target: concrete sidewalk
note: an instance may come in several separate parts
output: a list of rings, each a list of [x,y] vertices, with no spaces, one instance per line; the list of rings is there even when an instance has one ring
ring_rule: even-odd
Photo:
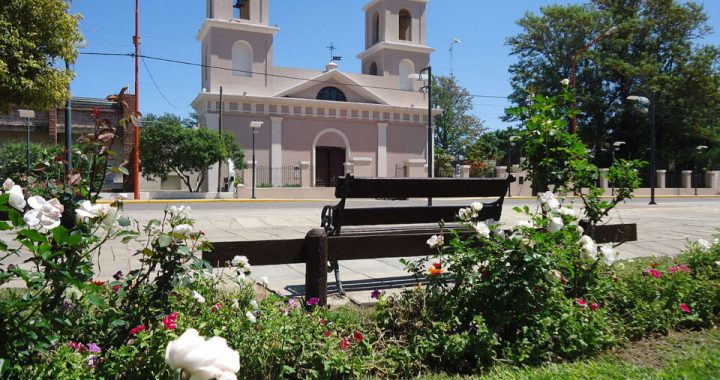
[[[682,199],[662,199],[657,206],[649,206],[643,201],[620,206],[619,212],[612,212],[610,223],[637,223],[639,240],[621,245],[618,249],[622,258],[628,258],[658,255],[665,256],[678,254],[687,242],[703,238],[710,241],[720,228],[720,199],[693,201]],[[196,229],[203,230],[210,241],[264,240],[271,239],[302,238],[311,229],[319,226],[322,203],[309,202],[301,205],[292,205],[285,203],[226,203],[218,204],[193,202],[191,215],[196,221]],[[347,297],[332,296],[331,303],[342,303],[350,301],[357,303],[370,303],[369,293],[376,288],[392,288],[393,293],[403,286],[413,286],[414,282],[404,270],[398,259],[341,261],[342,279],[348,293]],[[279,294],[296,296],[303,295],[304,273],[304,264],[253,267],[251,278],[256,279],[266,275],[270,281],[269,289]],[[126,245],[119,242],[113,242],[106,247],[97,260],[99,279],[108,279],[119,270],[126,272],[139,266],[139,261],[131,254],[140,247],[136,241]],[[135,205],[124,213],[142,224],[150,220],[162,217],[162,205],[148,206]],[[534,200],[512,200],[504,206],[502,223],[511,227],[524,218],[511,209],[523,202],[534,207]],[[333,274],[328,274],[328,282],[331,294],[335,292]],[[4,265],[22,261],[15,258]]]

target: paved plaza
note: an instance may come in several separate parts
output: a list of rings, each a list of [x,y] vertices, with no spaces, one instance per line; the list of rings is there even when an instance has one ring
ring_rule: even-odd
[[[629,258],[658,255],[677,255],[687,242],[701,238],[711,240],[720,229],[720,198],[658,198],[657,205],[649,206],[646,198],[637,199],[619,207],[619,212],[611,213],[611,223],[638,223],[638,241],[626,243],[618,247],[622,258]],[[331,201],[279,202],[237,202],[233,201],[201,202],[178,201],[171,204],[189,204],[198,229],[204,231],[209,241],[227,241],[302,238],[311,229],[319,226],[321,207]],[[372,289],[385,288],[390,292],[397,292],[403,286],[414,286],[414,281],[404,270],[398,259],[378,259],[374,260],[358,260],[341,262],[342,279],[348,292],[347,297],[341,297],[336,294],[333,274],[328,275],[331,296],[329,303],[366,303],[371,301],[369,295]],[[270,281],[269,289],[281,295],[303,295],[304,263],[291,265],[254,266],[251,278],[256,279],[266,275]],[[108,279],[118,270],[126,271],[139,266],[139,262],[132,254],[140,245],[135,241],[126,245],[119,242],[114,242],[106,247],[96,260],[100,279]],[[155,218],[161,218],[166,203],[128,203],[124,213],[142,223]],[[513,211],[513,207],[526,204],[534,206],[534,199],[506,199],[502,220],[504,225],[515,226],[523,217]],[[377,205],[404,206],[410,204],[423,205],[423,200],[404,201],[365,201],[353,202],[347,206],[373,206]],[[470,200],[442,201],[442,204],[469,204]],[[20,262],[19,258],[12,258],[7,264]]]

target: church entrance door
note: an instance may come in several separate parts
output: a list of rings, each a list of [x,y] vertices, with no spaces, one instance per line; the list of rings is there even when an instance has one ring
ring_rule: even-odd
[[[316,166],[315,170],[316,176],[316,187],[334,187],[337,183],[337,176],[344,176],[344,164],[346,156],[345,149],[336,147],[316,147]]]

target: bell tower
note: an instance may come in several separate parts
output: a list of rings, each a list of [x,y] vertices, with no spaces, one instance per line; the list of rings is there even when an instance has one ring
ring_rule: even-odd
[[[408,75],[417,72],[429,64],[430,54],[435,50],[426,46],[426,7],[428,0],[372,0],[364,7],[366,28],[365,37],[365,50],[357,56],[362,60],[362,74],[398,77],[400,88],[412,89],[411,84],[406,80]]]
[[[202,74],[202,88],[209,92],[217,92],[221,84],[230,94],[234,87],[247,86],[267,86],[267,74],[273,63],[273,38],[280,29],[269,26],[269,0],[206,0],[206,17],[197,38],[201,42]]]

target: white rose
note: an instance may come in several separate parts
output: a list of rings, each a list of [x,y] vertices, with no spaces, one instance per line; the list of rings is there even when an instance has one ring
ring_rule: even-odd
[[[584,229],[580,226],[576,226],[576,229],[575,230],[577,234],[582,236],[584,233]]]
[[[558,209],[558,212],[560,215],[572,217],[576,217],[576,211],[569,207],[562,207]]]
[[[251,266],[247,257],[238,255],[233,258],[231,262],[231,265],[240,269],[242,269],[246,271],[250,271]]]
[[[552,233],[557,232],[561,230],[563,226],[563,222],[561,218],[559,217],[551,217],[550,219],[550,223],[548,227],[548,231]]]
[[[32,228],[35,228],[42,231],[52,230],[60,225],[60,220],[65,207],[55,198],[47,202],[44,198],[37,196],[29,197],[27,202],[32,209],[25,213],[23,218],[26,224]]]
[[[586,235],[583,235],[579,240],[580,244],[583,245],[593,245],[595,244],[594,240],[590,237]]]
[[[201,294],[196,291],[192,291],[192,296],[197,302],[201,303],[205,303],[205,299]]]
[[[19,211],[23,211],[27,204],[21,187],[13,184],[9,190],[8,189],[9,198],[8,202],[10,206],[14,208]]]
[[[566,78],[560,81],[561,85],[565,87],[569,86],[570,82],[570,80]]]
[[[187,236],[193,232],[193,228],[191,225],[185,224],[182,224],[175,226],[173,230],[173,233],[184,236]]]
[[[169,343],[166,349],[166,363],[173,369],[181,369],[189,375],[191,379],[205,380],[214,379],[236,379],[235,373],[240,370],[239,353],[228,346],[225,338],[215,337],[205,340],[195,329],[189,329],[178,339]]]
[[[471,208],[463,208],[458,211],[458,213],[459,219],[463,221],[469,221],[476,217],[477,217],[477,213]]]
[[[707,240],[703,239],[698,239],[697,242],[697,244],[701,247],[705,249],[709,249],[711,246],[711,245]]]
[[[93,219],[97,218],[104,221],[109,215],[111,220],[109,222],[110,226],[114,222],[114,218],[117,212],[117,209],[108,205],[102,204],[97,204],[93,205],[90,201],[87,200],[81,203],[80,207],[75,210],[76,214],[76,218],[78,222],[85,221],[88,219]]]
[[[473,227],[478,237],[483,237],[488,238],[490,235],[490,229],[486,223],[482,221],[476,223]]]
[[[258,310],[259,308],[259,306],[256,300],[255,301],[254,299],[250,301],[250,305],[253,309],[254,310]]]
[[[582,258],[586,260],[596,260],[597,258],[597,249],[595,245],[596,244],[584,244],[582,247]]]
[[[269,278],[266,276],[262,276],[260,279],[260,280],[264,287],[269,285]]]
[[[601,245],[600,252],[602,253],[605,263],[609,266],[610,266],[616,261],[618,257],[618,252],[610,245],[606,244],[602,246]]]
[[[557,282],[561,280],[562,278],[562,274],[558,270],[552,269],[554,270],[550,270],[545,273],[545,277],[548,282]]]
[[[546,211],[551,211],[560,208],[560,203],[557,199],[553,198],[549,199],[544,203],[543,208]]]
[[[532,220],[520,220],[517,225],[518,227],[522,227],[533,228],[534,226],[534,224]]]
[[[245,315],[248,320],[252,323],[255,323],[257,320],[255,316],[252,312],[248,311]]]
[[[10,191],[15,185],[15,183],[9,178],[8,178],[4,181],[3,186],[3,190],[6,191]]]
[[[237,299],[233,299],[231,300],[232,302],[232,306],[236,309],[240,309],[239,300]]]
[[[430,248],[435,248],[443,245],[444,241],[444,239],[443,235],[433,235],[426,242]]]
[[[243,283],[245,281],[246,277],[247,276],[243,273],[239,273],[237,276],[237,279],[238,283]]]
[[[472,202],[470,206],[472,210],[476,213],[479,213],[482,209],[483,207],[483,203],[479,202]]]

